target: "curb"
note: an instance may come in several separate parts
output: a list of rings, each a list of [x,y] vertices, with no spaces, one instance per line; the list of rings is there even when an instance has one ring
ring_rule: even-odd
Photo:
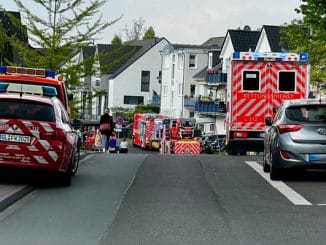
[[[31,192],[35,189],[35,187],[28,185],[22,185],[0,184],[0,212],[1,212],[23,197]],[[80,155],[80,160],[84,159],[86,157],[92,153],[84,152]]]

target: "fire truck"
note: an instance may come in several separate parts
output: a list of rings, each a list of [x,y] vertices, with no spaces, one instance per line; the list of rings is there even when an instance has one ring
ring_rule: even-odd
[[[163,120],[163,132],[161,141],[160,154],[202,154],[201,134],[200,130],[195,129],[195,123],[192,119],[172,118],[168,118]]]
[[[227,99],[226,104],[227,109],[226,120],[226,149],[229,155],[234,155],[238,154],[242,155],[249,151],[259,152],[263,150],[263,138],[265,127],[265,117],[273,118],[276,110],[283,100],[294,99],[307,98],[309,91],[309,72],[308,55],[304,53],[297,54],[293,53],[275,53],[269,52],[265,53],[251,52],[234,52],[228,64]]]
[[[137,146],[144,149],[157,150],[160,148],[160,142],[162,135],[162,124],[163,116],[153,113],[138,113],[134,115],[133,134],[132,139],[133,137],[133,145]]]

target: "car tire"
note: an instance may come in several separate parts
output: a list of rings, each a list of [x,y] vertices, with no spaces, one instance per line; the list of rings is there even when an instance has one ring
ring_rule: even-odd
[[[271,157],[270,164],[271,162],[270,169],[270,179],[273,180],[280,180],[281,178],[281,171],[282,173],[281,169],[277,168],[275,168],[275,158],[273,157],[273,153],[271,153]]]
[[[60,186],[64,186],[67,187],[71,185],[71,182],[72,176],[70,172],[65,172],[67,173],[62,173],[59,177],[59,182]]]
[[[72,157],[69,171],[70,175],[73,176],[75,175],[79,166],[80,156],[80,150],[79,146],[75,152],[74,150],[74,153]]]

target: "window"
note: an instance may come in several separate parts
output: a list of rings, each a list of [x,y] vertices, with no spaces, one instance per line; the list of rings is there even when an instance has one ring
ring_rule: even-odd
[[[210,130],[211,131],[215,131],[215,124],[209,124]]]
[[[190,85],[190,94],[193,98],[195,95],[195,87],[197,86],[193,85]]]
[[[180,83],[178,85],[178,95],[181,96],[183,95],[183,85],[184,84]]]
[[[39,103],[28,103],[24,101],[15,102],[13,101],[7,102],[9,101],[1,101],[0,104],[0,117],[3,118],[9,119],[16,118],[26,120],[33,120],[40,121],[55,122],[55,116],[53,107],[50,105]]]
[[[182,54],[178,54],[178,65],[179,69],[183,69],[184,67],[184,55]]]
[[[167,96],[168,90],[168,86],[163,86],[163,96]]]
[[[260,88],[260,75],[259,71],[243,71],[243,90],[246,91],[258,91]]]
[[[142,96],[124,96],[124,104],[136,105],[140,104],[144,104],[144,97]]]
[[[278,85],[279,91],[295,91],[295,72],[293,71],[280,71],[279,74],[279,83]]]
[[[197,63],[197,59],[196,55],[189,55],[189,68],[196,68],[197,66],[196,61]]]
[[[144,92],[149,92],[150,82],[150,71],[142,71],[141,76],[141,91]]]
[[[208,68],[208,69],[212,69],[213,65],[213,53],[209,53]]]

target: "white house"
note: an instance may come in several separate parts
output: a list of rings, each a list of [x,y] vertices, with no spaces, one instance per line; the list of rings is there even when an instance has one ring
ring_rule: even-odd
[[[96,44],[93,55],[95,58],[92,69],[96,71],[92,76],[86,78],[85,83],[86,95],[93,95],[92,99],[87,101],[86,110],[87,114],[87,118],[94,119],[98,119],[106,107],[113,108],[119,107],[126,108],[133,108],[137,105],[142,104],[152,104],[153,95],[160,94],[161,85],[160,82],[161,60],[160,50],[169,43],[165,38],[157,38],[150,40],[142,40],[136,41],[131,44],[125,45]]]
[[[208,58],[208,52],[209,48],[201,45],[168,44],[161,50],[162,58],[162,75],[161,106],[160,108],[161,114],[172,117],[178,117],[185,118],[194,117],[194,108],[185,106],[185,97],[193,97],[197,96],[196,89],[196,81],[193,76],[207,66]]]

